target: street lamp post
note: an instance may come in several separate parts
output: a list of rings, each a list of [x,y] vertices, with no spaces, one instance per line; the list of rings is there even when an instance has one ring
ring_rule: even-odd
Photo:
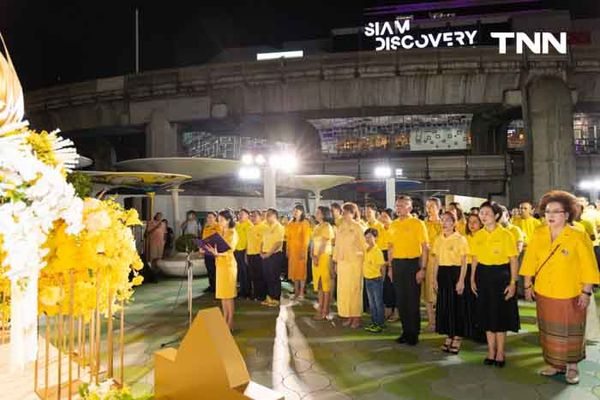
[[[295,155],[286,152],[285,154],[281,153],[273,153],[268,158],[268,163],[266,157],[262,154],[244,154],[241,159],[242,163],[239,173],[240,179],[250,181],[256,181],[260,179],[262,172],[263,178],[263,195],[265,208],[276,208],[276,194],[277,172],[280,171],[284,173],[291,173],[295,171],[297,167],[298,161]]]
[[[581,190],[588,191],[590,194],[590,201],[591,203],[595,203],[598,201],[598,197],[600,189],[600,179],[593,179],[589,180],[584,180],[580,182],[579,186]]]
[[[386,195],[386,208],[394,208],[395,199],[396,195],[395,178],[392,173],[392,169],[388,166],[377,166],[374,171],[375,177],[380,179],[384,179],[385,183]]]

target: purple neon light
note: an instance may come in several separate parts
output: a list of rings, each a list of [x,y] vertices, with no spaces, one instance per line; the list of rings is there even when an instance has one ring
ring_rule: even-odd
[[[442,9],[446,9],[467,8],[490,5],[499,4],[533,3],[535,2],[539,2],[540,0],[467,0],[447,0],[449,1],[420,3],[415,3],[403,5],[383,6],[374,7],[366,9],[366,15],[378,15],[395,13],[399,14],[422,11],[430,11]]]

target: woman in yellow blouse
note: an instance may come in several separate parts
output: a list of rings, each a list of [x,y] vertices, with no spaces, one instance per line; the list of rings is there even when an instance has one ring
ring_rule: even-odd
[[[477,295],[476,306],[476,317],[477,323],[486,333],[488,348],[488,354],[484,361],[484,365],[494,365],[498,367],[505,367],[505,349],[506,331],[518,332],[520,326],[516,292],[518,272],[516,243],[512,234],[498,223],[502,215],[502,210],[496,202],[486,202],[481,205],[479,215],[484,227],[475,234],[472,240],[472,264],[471,289]]]
[[[471,265],[472,259],[473,238],[476,232],[483,228],[483,225],[478,214],[469,214],[467,218],[466,231],[466,237],[469,247],[469,253],[467,256],[467,278],[465,282],[465,286],[464,295],[466,299],[467,307],[467,321],[466,325],[469,330],[465,335],[465,337],[469,337],[479,343],[487,343],[485,332],[477,326],[475,315],[476,297],[471,288],[470,278],[472,269]]]
[[[332,224],[332,217],[329,207],[320,206],[317,210],[315,216],[318,223],[313,232],[312,264],[313,284],[313,288],[318,294],[318,301],[319,307],[314,318],[316,320],[325,320],[329,313],[331,297],[331,278],[330,269],[332,249],[332,244],[334,237],[334,230]]]
[[[426,270],[426,275],[422,290],[422,300],[425,302],[428,321],[427,331],[432,332],[436,331],[436,315],[434,309],[434,305],[436,302],[436,293],[434,289],[434,283],[436,280],[433,267],[433,259],[429,258]],[[427,229],[430,242],[433,244],[438,236],[442,235],[442,223],[440,218],[441,202],[438,198],[432,197],[426,201],[426,207],[427,217],[424,222]]]
[[[567,383],[574,384],[579,383],[578,363],[585,358],[585,341],[586,309],[593,298],[592,286],[600,282],[598,271],[591,241],[585,232],[581,232],[568,225],[577,214],[575,197],[569,193],[561,191],[552,191],[543,196],[540,202],[540,209],[544,212],[547,224],[535,230],[526,249],[520,272],[525,278],[525,294],[527,300],[536,299],[537,314],[541,344],[544,358],[549,367],[540,372],[545,376],[551,376],[565,372]],[[535,283],[531,284],[534,277]]]
[[[434,281],[433,286],[437,293],[436,306],[436,332],[448,336],[442,348],[443,351],[458,354],[460,350],[461,340],[470,330],[466,323],[470,320],[466,315],[468,310],[465,296],[463,295],[467,270],[467,256],[469,252],[467,240],[464,236],[455,231],[456,219],[452,213],[447,212],[442,215],[441,221],[443,228],[442,234],[437,237],[433,243],[431,255]]]
[[[235,227],[235,220],[230,210],[221,210],[218,215],[218,225],[221,227],[223,239],[229,244],[230,249],[220,254],[215,247],[208,246],[208,252],[214,256],[216,261],[216,298],[221,299],[223,314],[226,321],[231,331],[233,330],[234,304],[234,300],[237,295],[237,265],[234,254],[234,250],[238,241],[238,236]]]
[[[362,228],[355,218],[357,206],[352,203],[345,203],[342,208],[343,210],[343,219],[337,229],[333,254],[333,261],[336,262],[337,286],[337,299],[338,315],[343,318],[347,318],[343,325],[350,326],[355,329],[359,327],[363,308],[362,300],[363,276],[362,272],[364,253],[366,246]]]
[[[307,276],[307,264],[308,248],[310,240],[310,224],[306,219],[304,207],[301,205],[296,205],[293,210],[292,219],[286,227],[286,251],[288,259],[288,278],[294,282],[294,299],[304,299],[306,278]]]
[[[451,202],[448,206],[448,211],[449,211],[455,214],[457,221],[456,230],[461,234],[466,236],[466,223],[465,214],[462,209],[462,206],[457,202]]]
[[[201,238],[205,239],[216,233],[222,234],[221,226],[217,223],[217,214],[211,211],[207,213],[207,214],[204,226],[203,226]],[[216,267],[215,262],[215,258],[210,254],[205,254],[204,257],[205,264],[209,281],[209,286],[207,290],[210,293],[214,293],[215,291]]]

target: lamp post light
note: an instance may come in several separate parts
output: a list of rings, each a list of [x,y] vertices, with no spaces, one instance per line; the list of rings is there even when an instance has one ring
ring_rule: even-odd
[[[391,167],[385,165],[375,167],[374,174],[376,178],[380,179],[384,179],[385,183],[386,197],[386,208],[393,208],[394,206],[396,193],[395,192],[395,177],[393,176]]]
[[[256,181],[260,179],[262,172],[263,178],[263,186],[264,208],[276,208],[276,191],[277,171],[285,173],[291,173],[295,172],[298,166],[298,158],[292,153],[274,152],[267,157],[262,154],[244,154],[241,159],[242,165],[239,171],[238,175],[240,179],[250,181]]]
[[[588,180],[582,180],[579,184],[579,188],[584,191],[588,191],[590,194],[590,202],[595,203],[598,201],[598,196],[600,189],[600,179],[590,179]]]

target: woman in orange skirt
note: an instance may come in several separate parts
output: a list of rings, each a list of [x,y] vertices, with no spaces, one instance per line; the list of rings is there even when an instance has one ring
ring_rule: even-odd
[[[565,374],[566,383],[575,384],[579,383],[579,373],[577,364],[585,358],[585,340],[586,310],[593,298],[592,286],[600,281],[592,243],[587,234],[576,229],[569,225],[577,214],[576,199],[572,194],[562,191],[552,191],[543,196],[540,202],[540,210],[545,214],[547,224],[535,230],[526,249],[520,272],[525,278],[525,295],[527,300],[536,300],[540,339],[543,355],[548,367],[540,372],[544,376],[553,376],[559,374]]]
[[[304,299],[305,291],[305,286],[307,274],[307,258],[310,239],[310,225],[305,216],[305,211],[303,205],[296,205],[292,213],[293,218],[288,224],[286,228],[286,250],[288,258],[288,278],[294,282],[294,299]]]

